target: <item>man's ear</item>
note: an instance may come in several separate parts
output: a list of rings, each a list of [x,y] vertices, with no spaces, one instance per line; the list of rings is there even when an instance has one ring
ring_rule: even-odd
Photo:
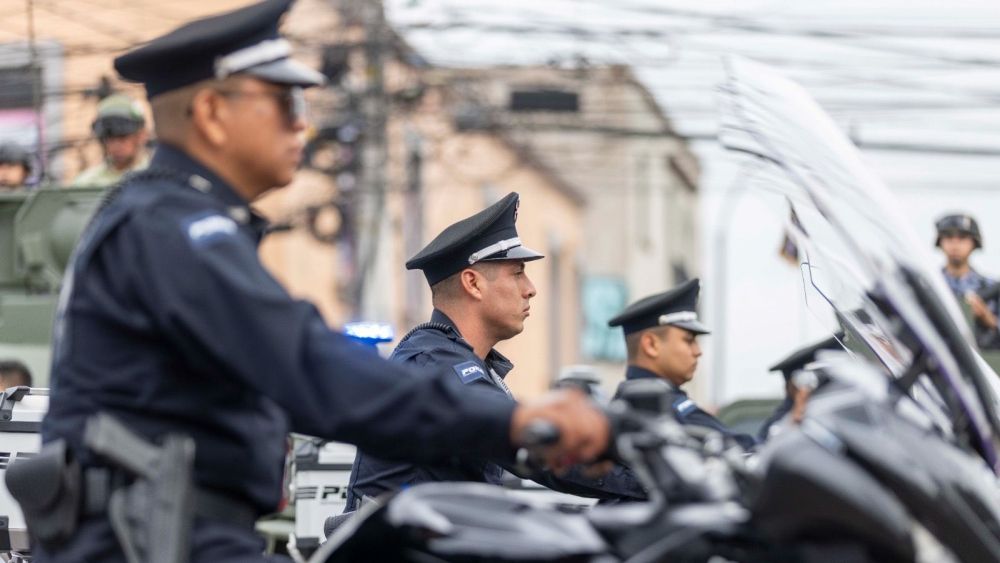
[[[190,102],[191,122],[194,130],[210,144],[216,146],[224,145],[228,139],[228,135],[222,121],[220,119],[220,115],[225,112],[222,96],[210,89],[206,88],[195,93]]]
[[[640,348],[645,355],[652,358],[658,358],[660,351],[660,341],[654,331],[645,331],[640,335],[639,346]]]
[[[463,291],[474,299],[479,300],[483,300],[483,289],[482,285],[485,277],[477,271],[471,268],[465,268],[460,274],[460,281]]]

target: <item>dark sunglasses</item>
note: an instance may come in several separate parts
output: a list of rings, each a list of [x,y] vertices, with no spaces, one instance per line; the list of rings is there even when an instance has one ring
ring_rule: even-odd
[[[303,88],[298,86],[294,86],[285,90],[274,92],[275,91],[259,92],[250,92],[239,90],[215,90],[221,95],[225,97],[252,97],[263,96],[275,99],[285,116],[290,125],[305,117],[306,111],[306,102]]]

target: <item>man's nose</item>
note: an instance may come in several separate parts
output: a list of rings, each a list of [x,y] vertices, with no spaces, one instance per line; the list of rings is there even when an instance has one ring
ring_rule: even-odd
[[[535,287],[531,280],[525,275],[526,285],[524,295],[526,299],[530,299],[537,295],[537,292]]]

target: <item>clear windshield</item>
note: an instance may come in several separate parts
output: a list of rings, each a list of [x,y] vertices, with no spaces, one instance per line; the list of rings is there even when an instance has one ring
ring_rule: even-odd
[[[779,197],[769,198],[780,204],[791,242],[797,247],[808,307],[833,308],[848,333],[865,344],[862,351],[890,377],[912,381],[909,393],[938,418],[951,421],[959,443],[974,448],[996,469],[997,422],[994,392],[973,346],[972,334],[933,261],[930,251],[920,244],[888,189],[870,172],[856,148],[803,89],[767,67],[741,58],[727,61],[728,80],[722,88],[720,141],[729,149],[755,156],[763,162],[749,185]]]

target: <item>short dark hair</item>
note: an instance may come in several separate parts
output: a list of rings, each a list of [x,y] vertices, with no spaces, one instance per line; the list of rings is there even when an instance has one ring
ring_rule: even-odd
[[[664,339],[669,331],[670,325],[658,326],[643,330],[630,334],[625,337],[627,354],[628,361],[633,361],[637,359],[639,354],[640,348],[639,343],[643,334],[649,332],[653,334],[660,340]]]
[[[7,360],[0,360],[0,377],[5,387],[25,386],[32,387],[33,380],[32,375],[28,367],[23,363],[17,360],[9,359]]]
[[[458,296],[461,285],[460,277],[465,269],[453,274],[431,286],[432,302],[436,304],[442,304],[453,299]],[[485,261],[471,265],[466,269],[472,269],[477,271],[491,281],[495,279],[497,275],[496,270],[497,261]]]

